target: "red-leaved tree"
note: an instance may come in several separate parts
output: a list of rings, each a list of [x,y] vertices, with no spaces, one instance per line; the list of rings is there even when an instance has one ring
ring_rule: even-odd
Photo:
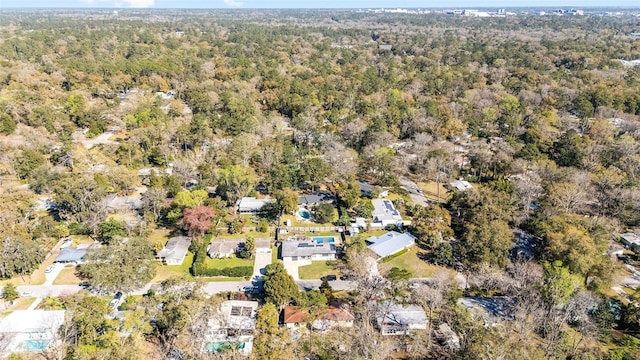
[[[210,207],[201,205],[194,208],[185,208],[183,211],[183,215],[182,222],[184,229],[188,232],[190,236],[199,238],[203,236],[205,232],[209,229],[212,223],[212,220],[215,216],[215,210]]]

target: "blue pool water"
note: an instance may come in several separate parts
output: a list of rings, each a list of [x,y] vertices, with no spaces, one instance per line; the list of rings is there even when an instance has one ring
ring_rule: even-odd
[[[335,241],[334,237],[313,237],[312,239],[317,243],[334,243]]]
[[[207,343],[205,347],[205,349],[209,352],[223,352],[229,350],[233,348],[238,349],[242,349],[246,346],[244,342],[237,343],[227,342],[213,342],[211,343]]]
[[[301,218],[307,220],[311,219],[311,214],[308,210],[304,209],[299,209],[297,213]]]
[[[47,339],[29,339],[21,342],[17,349],[20,351],[40,351],[45,350],[51,340]]]

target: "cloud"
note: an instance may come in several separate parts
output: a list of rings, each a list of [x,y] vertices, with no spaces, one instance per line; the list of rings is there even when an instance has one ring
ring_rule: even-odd
[[[224,4],[231,7],[242,7],[244,4],[244,2],[235,0],[223,0]]]
[[[122,0],[122,1],[125,5],[126,6],[132,8],[140,8],[153,7],[155,4],[155,0]]]

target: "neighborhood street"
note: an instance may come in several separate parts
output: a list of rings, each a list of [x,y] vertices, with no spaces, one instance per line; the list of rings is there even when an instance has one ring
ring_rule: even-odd
[[[407,191],[410,197],[415,204],[427,207],[429,204],[429,200],[425,197],[420,189],[416,183],[404,177],[400,177],[399,180],[402,186],[401,187]]]

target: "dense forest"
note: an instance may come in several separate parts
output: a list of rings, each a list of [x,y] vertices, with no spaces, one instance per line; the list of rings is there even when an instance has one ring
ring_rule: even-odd
[[[527,15],[479,18],[435,14],[415,15],[320,10],[206,11],[161,10],[0,11],[0,144],[0,277],[8,289],[33,275],[61,238],[84,235],[100,244],[77,269],[78,278],[92,282],[102,293],[131,292],[152,281],[158,272],[152,233],[162,229],[192,237],[193,276],[211,236],[249,232],[273,233],[283,215],[296,213],[298,196],[323,189],[335,195],[336,205],[313,208],[317,223],[348,227],[357,217],[371,218],[371,200],[360,193],[358,179],[395,194],[392,202],[411,224],[404,228],[414,234],[423,261],[438,269],[429,284],[408,291],[406,282],[415,275],[398,268],[373,281],[363,268],[366,235],[345,238],[343,266],[356,280],[358,288],[337,296],[325,282],[320,290],[299,291],[279,262],[268,266],[252,357],[258,359],[386,359],[390,358],[523,359],[636,359],[640,357],[640,291],[626,280],[634,273],[621,258],[640,268],[640,256],[620,244],[619,235],[640,230],[640,67],[621,62],[640,59],[640,18],[595,16],[551,17]],[[105,318],[109,306],[87,291],[44,301],[46,309],[67,309],[59,346],[41,355],[48,359],[170,359],[178,348],[181,358],[244,358],[235,352],[202,353],[195,339],[202,335],[203,321],[222,300],[240,296],[228,293],[207,297],[193,278],[165,279],[159,288],[140,298],[127,297],[129,315],[121,321]],[[278,311],[288,304],[317,309],[341,296],[349,297],[358,325],[347,331],[313,334],[294,341],[278,323]],[[429,315],[429,331],[397,339],[382,338],[375,331],[370,301],[381,298],[421,305]],[[488,327],[458,304],[461,297],[508,297],[511,305],[506,321]],[[240,216],[235,209],[239,199],[249,196],[276,200],[255,217]],[[404,179],[430,186],[428,207],[415,204],[403,184]],[[112,210],[111,200],[139,195],[140,205],[134,212]],[[438,335],[445,323],[460,336],[460,347],[450,347]],[[457,178],[471,182],[473,189],[466,191],[440,189]],[[516,234],[529,234],[536,242],[523,253],[518,251]],[[444,274],[455,273],[466,279],[463,289]]]

